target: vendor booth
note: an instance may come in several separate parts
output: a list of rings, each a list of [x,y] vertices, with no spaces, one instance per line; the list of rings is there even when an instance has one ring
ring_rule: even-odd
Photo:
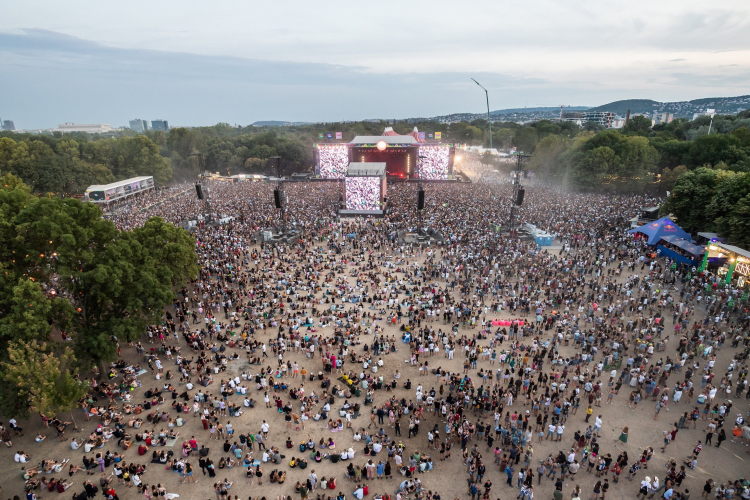
[[[659,241],[657,245],[657,253],[662,257],[667,257],[680,264],[684,264],[691,267],[698,266],[705,252],[705,247],[693,243],[677,236],[664,236]]]
[[[738,288],[748,287],[748,281],[750,281],[750,252],[738,247],[717,241],[709,244],[706,248],[700,270],[713,270],[719,276],[723,278],[726,284],[732,283]]]

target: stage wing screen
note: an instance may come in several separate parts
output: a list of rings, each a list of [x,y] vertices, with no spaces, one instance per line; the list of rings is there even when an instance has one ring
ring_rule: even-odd
[[[419,147],[418,168],[418,174],[421,179],[430,180],[443,180],[448,179],[449,174],[450,156],[450,147],[426,146]]]
[[[380,210],[380,187],[381,179],[377,177],[347,177],[345,182],[346,184],[346,206],[348,210]]]
[[[319,174],[322,178],[333,179],[339,179],[344,178],[349,162],[349,156],[347,146],[321,146],[318,148],[319,170]]]

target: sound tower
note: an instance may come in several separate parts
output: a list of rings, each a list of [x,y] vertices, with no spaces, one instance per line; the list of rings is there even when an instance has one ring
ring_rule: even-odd
[[[195,186],[198,199],[201,200],[205,199],[204,198],[202,187],[200,184],[196,184]]]
[[[525,193],[525,189],[521,188],[520,187],[517,193],[517,197],[515,201],[516,206],[521,206],[523,202]]]
[[[274,189],[274,197],[275,207],[279,209],[282,207],[281,200],[281,194],[279,190],[278,189]]]
[[[425,206],[425,191],[422,189],[418,191],[418,210],[423,210]]]

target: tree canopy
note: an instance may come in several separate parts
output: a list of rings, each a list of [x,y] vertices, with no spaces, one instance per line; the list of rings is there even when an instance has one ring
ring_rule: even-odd
[[[0,402],[3,408],[16,408],[20,415],[26,410],[23,401],[35,398],[20,386],[8,389],[7,384],[20,382],[18,359],[30,363],[44,361],[52,374],[56,370],[73,371],[116,359],[117,343],[138,339],[144,332],[146,325],[159,321],[164,307],[174,299],[174,289],[197,276],[198,271],[194,239],[184,230],[157,218],[150,219],[143,226],[131,231],[120,232],[111,221],[102,219],[100,210],[94,203],[85,203],[73,198],[35,196],[16,176],[5,174],[0,187],[0,332],[2,377],[7,383]],[[60,409],[62,404],[55,399],[45,405]],[[22,402],[9,397],[13,391],[21,395]],[[53,355],[58,358],[59,366],[47,358]],[[68,394],[74,393],[69,383]]]

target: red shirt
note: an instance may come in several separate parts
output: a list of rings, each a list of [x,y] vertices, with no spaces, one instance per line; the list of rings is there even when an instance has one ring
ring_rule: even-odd
[[[145,454],[148,449],[145,445],[140,445],[138,448],[138,452],[141,456]]]

